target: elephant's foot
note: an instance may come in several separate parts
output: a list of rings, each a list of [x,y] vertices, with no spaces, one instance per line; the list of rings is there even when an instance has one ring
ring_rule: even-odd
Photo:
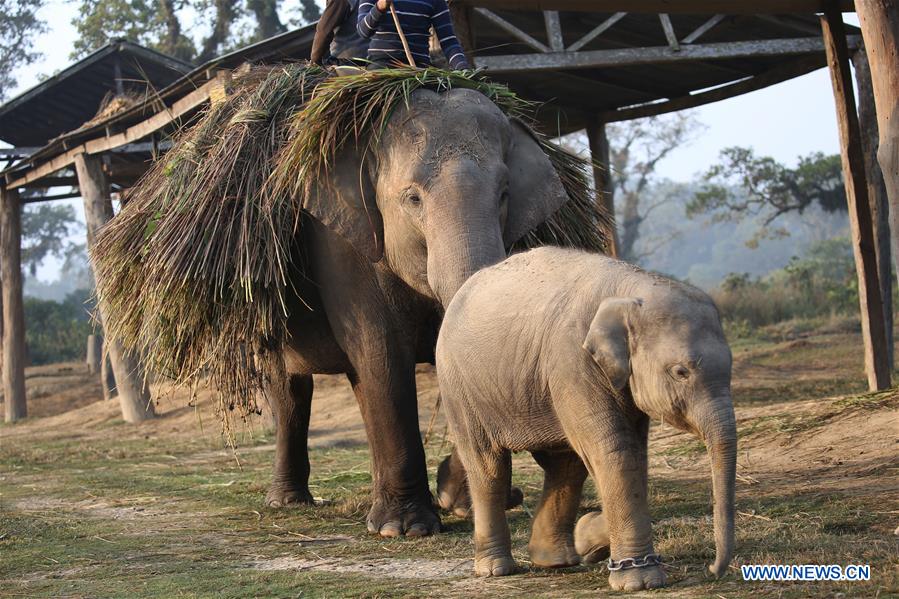
[[[437,477],[437,500],[441,508],[452,513],[458,517],[463,518],[470,516],[471,500],[465,470],[455,452],[442,461],[438,468]],[[522,504],[523,500],[523,492],[519,488],[512,486],[509,492],[506,509],[511,509]]]
[[[414,537],[426,536],[439,532],[441,528],[440,519],[434,508],[430,492],[420,497],[414,498],[388,498],[384,496],[376,497],[367,519],[367,527],[369,532],[378,534],[383,537],[395,537],[403,535]]]
[[[610,554],[610,540],[607,522],[602,512],[590,512],[581,517],[576,524],[574,535],[576,551],[582,556],[583,563],[588,564],[597,563],[608,558]]]
[[[537,542],[532,540],[529,546],[529,554],[533,565],[543,568],[558,568],[569,567],[577,565],[581,562],[581,558],[570,541],[551,542],[550,540]]]
[[[628,591],[636,591],[664,587],[666,583],[666,576],[661,566],[654,566],[643,568],[635,568],[610,572],[609,579],[609,584],[613,590]]]
[[[314,504],[314,499],[306,486],[273,483],[268,492],[265,501],[266,505],[271,508],[280,508],[293,507],[301,505],[310,505]]]
[[[475,574],[482,577],[499,576],[504,576],[512,574],[515,571],[516,565],[511,555],[486,555],[476,556],[474,566]]]

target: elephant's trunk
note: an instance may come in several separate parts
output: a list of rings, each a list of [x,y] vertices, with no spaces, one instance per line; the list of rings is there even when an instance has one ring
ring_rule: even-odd
[[[500,228],[496,218],[480,218],[469,216],[467,224],[457,231],[449,230],[441,232],[439,241],[429,241],[428,260],[428,278],[429,284],[443,306],[447,307],[455,294],[470,276],[482,268],[499,262],[506,257]]]
[[[735,480],[736,471],[737,439],[735,418],[731,399],[729,395],[717,399],[696,414],[693,419],[697,428],[705,441],[710,459],[714,500],[714,531],[716,547],[716,562],[708,567],[717,578],[725,573],[733,555],[734,541]]]

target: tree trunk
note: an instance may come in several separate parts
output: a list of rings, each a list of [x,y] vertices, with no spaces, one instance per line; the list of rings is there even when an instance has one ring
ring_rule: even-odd
[[[611,174],[609,141],[605,129],[605,123],[597,122],[587,129],[587,133],[592,164],[596,197],[596,202],[605,208],[613,223],[615,218],[614,189]],[[607,232],[611,241],[611,256],[619,256],[619,243],[617,231],[613,224],[612,230]]]
[[[838,122],[844,180],[857,275],[866,371],[870,391],[886,389],[890,386],[890,371],[887,358],[886,336],[883,307],[878,280],[874,235],[865,174],[865,166],[851,76],[845,30],[839,6],[831,1],[825,8],[825,15],[821,17],[822,32],[833,89]]]
[[[871,79],[879,131],[879,147],[877,156],[885,182],[889,205],[894,259],[899,260],[899,2],[895,0],[856,0],[855,5],[870,67]]]
[[[196,60],[197,64],[202,64],[210,60],[219,54],[222,46],[226,42],[230,32],[230,26],[236,15],[234,7],[235,0],[215,0],[215,17],[211,34],[203,41],[202,49]]]
[[[154,409],[141,365],[120,343],[110,338],[107,333],[108,349],[124,421],[133,423],[154,417]],[[98,158],[84,154],[79,154],[74,158],[80,190],[84,202],[87,233],[88,249],[92,248],[96,234],[100,227],[113,217],[107,178],[102,169]],[[101,298],[98,306],[102,324],[107,308]]]
[[[888,364],[892,371],[894,365],[894,350],[892,300],[892,271],[889,203],[883,174],[877,159],[878,145],[878,128],[869,65],[863,45],[853,56],[859,95],[858,106],[859,123],[864,157],[868,194],[875,238],[878,276],[883,304],[887,343]]]
[[[254,14],[257,22],[256,31],[256,35],[257,41],[265,40],[275,35],[285,32],[286,28],[281,22],[277,10],[277,0],[248,0],[247,5]]]
[[[2,345],[3,353],[2,376],[6,423],[15,422],[27,416],[27,410],[25,386],[25,365],[26,359],[24,310],[22,292],[21,251],[21,203],[17,189],[0,189],[0,277],[2,281],[2,306],[3,328]]]

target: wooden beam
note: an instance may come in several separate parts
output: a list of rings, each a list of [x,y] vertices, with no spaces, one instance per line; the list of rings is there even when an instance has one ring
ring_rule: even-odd
[[[604,32],[628,14],[625,12],[617,12],[603,21],[603,22],[567,48],[568,52],[576,52]]]
[[[857,9],[871,72],[871,82],[876,110],[879,135],[878,161],[883,174],[888,198],[894,257],[899,261],[899,3],[895,0],[856,0]]]
[[[826,0],[754,0],[750,2],[738,0],[551,0],[459,0],[462,4],[496,10],[534,11],[551,10],[600,13],[624,11],[633,13],[706,14],[752,15],[761,14],[810,14],[823,11]],[[855,10],[852,0],[840,0],[839,4],[842,12],[851,12]]]
[[[522,30],[493,12],[489,10],[481,8],[475,8],[476,12],[488,20],[508,33],[522,41],[533,48],[541,52],[550,52],[550,48],[537,40]]]
[[[612,218],[613,223],[612,230],[606,232],[612,241],[610,250],[613,257],[617,257],[619,245],[617,231],[614,225],[615,210],[614,201],[614,187],[612,182],[610,160],[610,148],[605,129],[605,123],[596,121],[586,129],[590,150],[597,204],[603,206]]]
[[[879,144],[877,118],[869,64],[863,47],[857,50],[852,58],[855,69],[855,76],[858,92],[858,114],[864,158],[868,197],[871,211],[875,244],[879,285],[882,299],[887,343],[888,363],[891,371],[894,366],[892,287],[891,241],[889,219],[889,202],[884,177],[877,158],[877,153]]]
[[[79,191],[73,191],[71,192],[48,195],[44,195],[25,198],[22,199],[22,204],[30,204],[76,198],[81,196]]]
[[[109,338],[108,349],[114,375],[123,418],[126,422],[135,423],[154,417],[155,413],[146,382],[142,365],[117,341]],[[101,159],[82,153],[75,156],[75,165],[79,180],[79,185],[84,203],[88,246],[89,250],[93,247],[98,230],[113,217],[108,181],[101,167]],[[99,308],[101,323],[108,317],[109,309],[105,302],[100,297]]]
[[[620,67],[644,64],[664,64],[680,62],[771,56],[786,56],[799,54],[822,53],[824,49],[822,40],[815,38],[791,38],[783,39],[689,45],[681,47],[680,51],[675,52],[669,47],[630,48],[575,52],[488,56],[479,57],[478,64],[493,73],[588,68]],[[853,36],[850,40],[852,46],[857,48],[859,37]]]
[[[722,14],[718,14],[713,16],[686,36],[680,42],[684,44],[690,44],[696,41],[700,37],[712,29],[726,17]]]
[[[175,102],[172,107],[156,114],[146,120],[127,128],[124,132],[110,136],[104,136],[81,143],[61,154],[55,156],[46,162],[28,169],[17,170],[6,174],[6,188],[23,187],[74,163],[76,155],[84,153],[94,154],[118,148],[137,141],[171,124],[209,100],[211,87],[218,84],[213,79]]]
[[[808,56],[774,68],[762,74],[708,90],[665,101],[648,103],[642,105],[604,112],[600,118],[605,122],[612,122],[636,119],[692,108],[726,99],[761,89],[808,73],[827,65],[824,56]]]
[[[821,18],[822,32],[833,89],[837,115],[844,180],[846,191],[853,249],[856,265],[866,372],[870,391],[881,390],[891,386],[882,300],[880,294],[872,220],[867,194],[864,159],[849,62],[849,52],[841,13],[835,3],[828,7]]]
[[[25,321],[22,291],[21,248],[21,203],[17,190],[0,188],[0,263],[0,281],[2,281],[2,317],[3,321],[2,338],[2,377],[5,411],[5,422],[10,423],[26,418],[27,414],[25,379],[26,348],[25,343]]]
[[[675,32],[669,15],[665,13],[660,13],[659,17],[666,39],[672,51],[680,51],[680,44]]]
[[[543,13],[547,34],[547,38],[552,51],[561,51],[565,50],[559,15],[559,11],[544,11]]]
[[[77,178],[73,176],[53,176],[51,177],[45,177],[38,182],[34,182],[19,186],[18,187],[22,189],[45,189],[54,187],[71,186],[77,186]]]
[[[790,20],[788,16],[787,18],[768,15],[757,15],[757,18],[782,27],[792,29],[799,32],[816,35],[816,36],[821,35],[820,27],[815,25],[811,25],[805,22]]]

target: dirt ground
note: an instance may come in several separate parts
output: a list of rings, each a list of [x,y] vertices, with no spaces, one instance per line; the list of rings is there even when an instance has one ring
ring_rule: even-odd
[[[136,427],[122,423],[116,401],[103,402],[99,384],[79,362],[28,370],[29,420],[0,427],[0,596],[109,597],[133,596],[242,597],[250,596],[359,597],[429,596],[572,597],[610,594],[604,567],[580,567],[551,571],[530,567],[525,546],[541,483],[539,469],[527,453],[515,457],[514,482],[525,491],[525,505],[509,512],[515,555],[522,573],[494,580],[472,577],[471,523],[444,513],[445,533],[426,539],[380,539],[366,534],[363,522],[369,506],[370,477],[364,431],[351,390],[342,377],[316,377],[311,433],[312,489],[321,505],[277,511],[262,506],[275,446],[267,414],[234,424],[238,451],[227,448],[207,390],[192,401],[186,392],[155,385],[158,418]],[[812,334],[783,343],[743,342],[735,344],[734,389],[739,431],[737,549],[730,575],[713,582],[704,568],[714,557],[707,458],[698,440],[663,425],[654,425],[651,434],[651,501],[657,550],[666,558],[670,586],[662,593],[677,597],[880,597],[899,596],[899,390],[865,395],[859,334]],[[738,565],[767,563],[871,564],[870,582],[768,583],[743,582]],[[450,448],[442,413],[431,421],[438,390],[431,368],[418,368],[421,424],[433,486],[435,467]],[[583,511],[600,507],[590,483]]]

